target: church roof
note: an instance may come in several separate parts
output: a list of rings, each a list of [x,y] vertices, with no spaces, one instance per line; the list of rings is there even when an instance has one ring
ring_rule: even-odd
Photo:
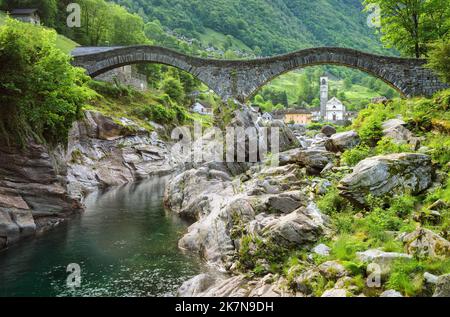
[[[334,97],[330,99],[327,103],[327,104],[330,103],[337,103],[342,104],[342,103],[338,98]]]

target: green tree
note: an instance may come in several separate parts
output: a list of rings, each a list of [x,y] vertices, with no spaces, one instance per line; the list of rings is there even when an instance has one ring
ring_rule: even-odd
[[[90,95],[91,91],[87,86],[89,78],[84,74],[84,70],[71,66],[70,57],[55,47],[56,39],[56,32],[7,18],[6,24],[0,27],[0,90],[0,132],[6,136],[15,136],[17,140],[23,141],[29,137],[50,141],[61,141],[66,139],[70,128],[73,122],[79,115],[81,107]]]
[[[173,100],[179,103],[181,103],[183,100],[185,96],[183,87],[181,83],[178,79],[172,77],[168,77],[163,81],[161,89]]]
[[[363,0],[367,9],[374,4],[379,6],[381,10],[381,31],[383,35],[382,39],[387,46],[397,48],[402,54],[418,58],[427,53],[427,45],[434,40],[442,40],[448,36],[450,25],[448,21],[450,18],[450,13],[448,1],[436,0]]]
[[[445,42],[437,42],[433,44],[431,49],[427,66],[434,70],[442,79],[448,83],[450,83],[450,41]]]
[[[352,81],[351,77],[346,77],[344,80],[344,88],[347,90],[351,89],[353,84]]]

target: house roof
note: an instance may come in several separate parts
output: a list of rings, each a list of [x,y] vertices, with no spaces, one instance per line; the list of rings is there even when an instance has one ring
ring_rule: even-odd
[[[277,110],[272,113],[272,114],[277,115],[294,114],[311,114],[311,113],[310,109],[306,109],[302,108],[304,109],[287,109]]]
[[[13,9],[10,11],[11,15],[29,15],[35,13],[39,11],[37,8],[27,8],[23,9]]]

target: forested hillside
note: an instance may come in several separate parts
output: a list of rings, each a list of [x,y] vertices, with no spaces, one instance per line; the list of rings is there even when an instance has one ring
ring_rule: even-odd
[[[181,35],[202,40],[203,44],[218,44],[216,43],[207,43],[210,32],[218,32],[241,41],[256,53],[264,55],[273,55],[313,46],[342,46],[355,48],[378,53],[385,52],[372,29],[367,26],[366,15],[361,13],[363,8],[360,0],[277,0],[273,1],[255,0],[212,0],[208,1],[196,0],[114,0],[142,16],[146,21],[159,20],[163,26]]]

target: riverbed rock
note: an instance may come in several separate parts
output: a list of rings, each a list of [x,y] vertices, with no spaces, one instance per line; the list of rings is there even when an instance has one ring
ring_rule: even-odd
[[[420,138],[416,137],[413,133],[404,126],[406,124],[403,120],[399,119],[390,119],[382,124],[383,134],[386,137],[391,138],[395,142],[401,144],[411,144],[414,150],[417,150],[420,146]]]
[[[335,152],[343,152],[348,149],[355,147],[360,143],[360,139],[358,135],[354,130],[335,134],[325,141],[325,147],[328,151]]]
[[[170,148],[158,138],[156,134],[147,132],[130,119],[122,118],[114,119],[97,112],[86,111],[82,120],[75,122],[69,133],[69,140],[66,158],[68,169],[69,192],[73,198],[81,199],[87,193],[99,188],[121,185],[148,177],[152,175],[165,175],[171,173],[179,163],[171,154]]]
[[[380,294],[380,297],[403,297],[401,293],[395,290],[394,290],[390,289],[392,290],[387,290]]]
[[[67,189],[66,169],[61,148],[51,149],[30,139],[24,147],[4,144],[0,142],[0,248],[5,247],[19,240],[52,227],[55,222],[61,222],[67,220],[71,215],[82,211],[82,206],[78,200],[70,198]]]
[[[328,220],[326,216],[320,213],[315,204],[311,203],[309,206],[300,208],[293,212],[277,219],[263,229],[264,235],[270,238],[272,242],[278,245],[304,247],[317,241],[318,237],[326,232]]]
[[[436,283],[436,287],[434,292],[433,297],[450,297],[450,274],[446,274],[438,277]]]
[[[450,242],[428,229],[420,228],[402,237],[402,241],[404,242],[408,254],[414,255],[420,257],[436,257],[445,259],[450,256]]]
[[[412,256],[407,254],[395,252],[387,252],[377,249],[372,249],[362,252],[356,252],[356,256],[361,262],[368,263],[374,263],[380,266],[380,273],[384,275],[390,272],[390,267],[394,261],[401,259],[405,261],[411,260]]]
[[[293,295],[286,290],[284,278],[277,275],[269,274],[261,278],[250,279],[244,275],[228,276],[215,274],[214,277],[211,273],[207,278],[204,273],[185,282],[178,291],[178,296],[212,297],[280,297],[291,296]]]
[[[389,193],[393,193],[397,192],[402,193],[407,191],[413,194],[417,194],[431,186],[433,174],[433,169],[431,159],[428,155],[413,153],[399,153],[372,157],[359,162],[354,168],[352,173],[341,180],[338,187],[340,189],[341,195],[358,204],[364,204],[367,195],[380,196]]]
[[[322,275],[323,275],[328,279],[335,279],[335,280],[344,276],[349,273],[346,270],[343,265],[336,261],[326,261],[318,266],[318,269]]]
[[[336,133],[337,132],[335,128],[329,125],[324,125],[321,129],[321,133],[325,134],[328,138],[329,137]]]
[[[333,288],[325,291],[324,292],[321,296],[322,297],[348,297],[349,295],[347,290],[345,289],[337,289]]]
[[[177,291],[177,295],[181,297],[194,297],[198,296],[212,286],[216,279],[210,274],[202,273],[184,282]]]
[[[280,153],[280,165],[293,164],[297,164],[302,167],[306,167],[308,174],[318,175],[324,168],[328,164],[335,158],[334,154],[324,150],[316,149],[295,149]]]
[[[316,254],[322,256],[328,256],[330,254],[331,248],[330,248],[324,244],[320,244],[316,246],[311,250]]]

